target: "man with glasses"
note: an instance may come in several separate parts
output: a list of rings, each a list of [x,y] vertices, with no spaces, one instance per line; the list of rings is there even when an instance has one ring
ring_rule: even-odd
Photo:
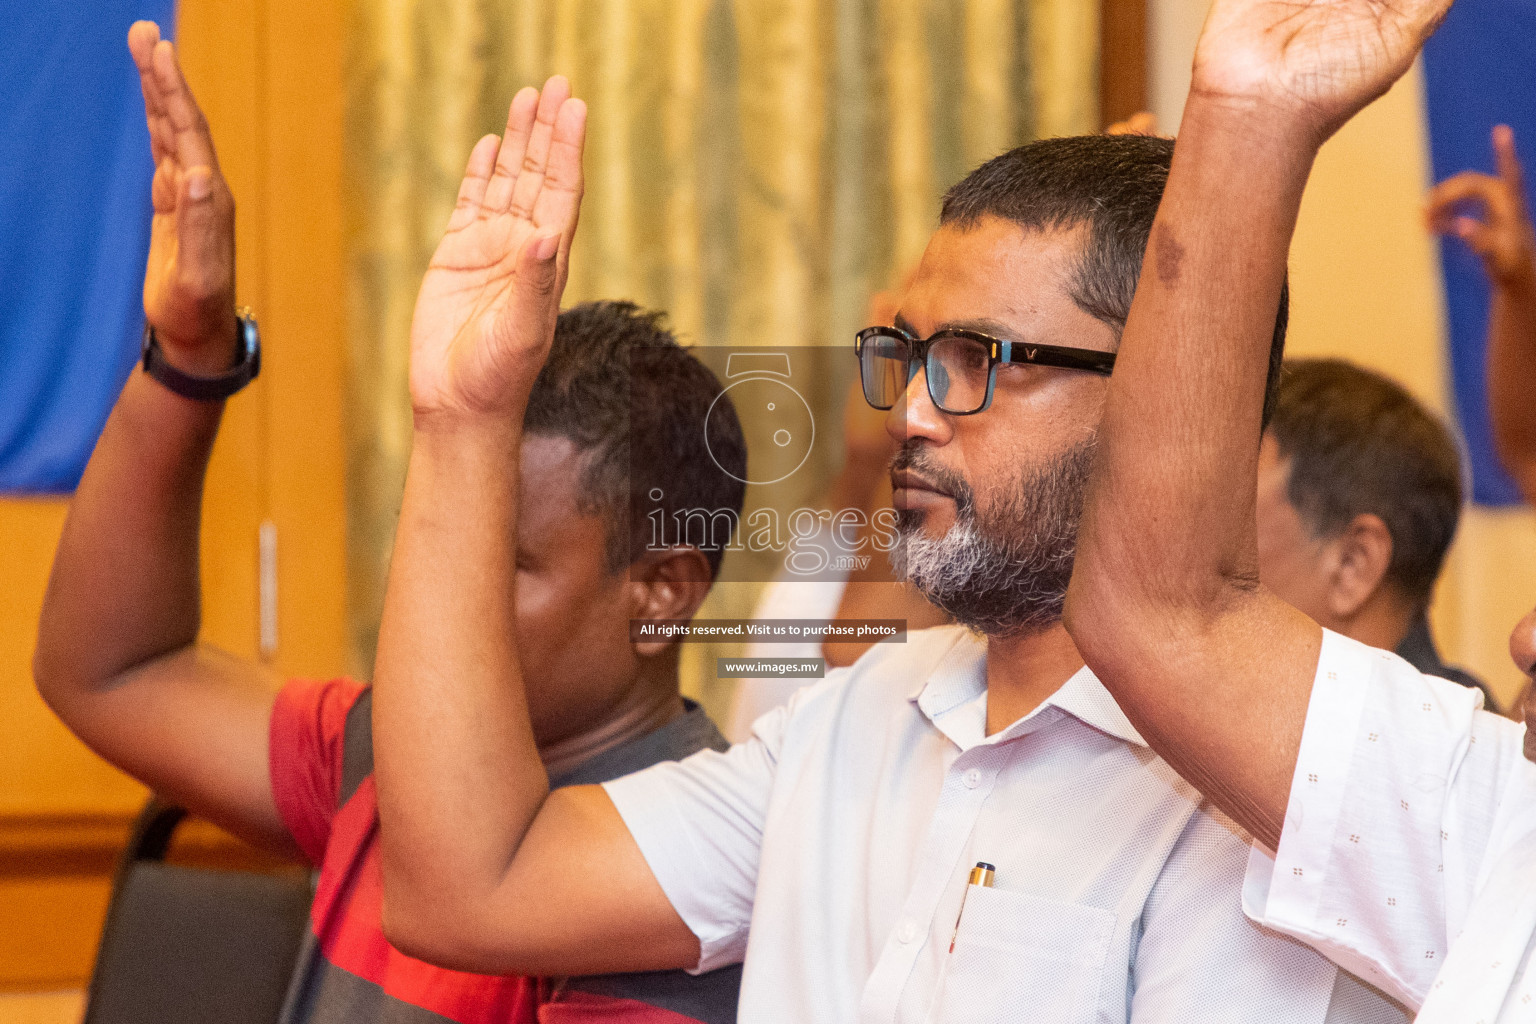
[[[546,94],[537,119],[512,124],[498,161],[477,149],[438,264],[483,277],[455,288],[424,289],[417,308],[411,374],[418,429],[393,560],[376,670],[376,738],[387,934],[406,952],[465,970],[567,974],[743,964],[742,1021],[1211,1021],[1401,1021],[1401,1014],[1306,947],[1251,925],[1238,906],[1248,843],[1153,753],[1087,669],[1060,622],[1081,499],[1110,368],[1169,166],[1171,142],[1137,137],[1057,139],[1025,146],[985,164],[952,190],[893,331],[866,333],[857,343],[868,398],[885,407],[900,449],[893,468],[903,573],[962,625],[914,633],[905,644],[885,644],[757,721],[749,741],[600,785],[549,791],[527,725],[515,648],[495,641],[514,596],[515,557],[498,539],[514,535],[517,409],[542,356],[558,293],[555,270],[527,255],[542,234],[497,227],[545,204],[523,152],[545,154],[562,198],[579,190],[580,118]],[[537,231],[570,231],[576,210],[560,199]]]

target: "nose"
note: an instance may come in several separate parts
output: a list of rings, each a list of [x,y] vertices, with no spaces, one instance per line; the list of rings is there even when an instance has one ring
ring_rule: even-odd
[[[1529,677],[1536,668],[1536,608],[1522,618],[1511,633],[1509,643],[1511,656],[1518,668]],[[1524,753],[1527,759],[1536,762],[1536,688],[1529,684],[1525,688],[1522,711],[1527,727],[1524,743]]]
[[[1517,667],[1529,676],[1536,665],[1536,608],[1522,618],[1510,634],[1509,647],[1511,656]]]
[[[891,410],[886,422],[887,433],[901,443],[911,438],[922,438],[939,445],[947,444],[953,434],[950,419],[933,404],[927,385],[926,370],[920,367],[912,377],[902,397]]]

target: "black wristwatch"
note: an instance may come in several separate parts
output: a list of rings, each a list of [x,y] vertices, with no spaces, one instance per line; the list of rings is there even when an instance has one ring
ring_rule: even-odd
[[[258,376],[260,368],[260,344],[258,328],[249,308],[243,307],[236,311],[237,327],[237,341],[235,363],[228,371],[212,376],[198,376],[185,373],[167,362],[158,342],[152,325],[146,322],[141,352],[143,369],[151,377],[178,395],[200,401],[222,400],[238,392]]]

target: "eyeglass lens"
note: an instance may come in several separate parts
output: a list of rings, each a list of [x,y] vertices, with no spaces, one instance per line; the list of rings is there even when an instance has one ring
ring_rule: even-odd
[[[985,403],[991,365],[989,348],[974,339],[950,336],[936,339],[929,349],[926,362],[930,395],[938,408],[949,413],[969,413],[980,409]]]
[[[974,339],[951,336],[936,339],[929,348],[925,362],[929,393],[936,406],[946,412],[963,414],[978,411],[985,403],[991,365],[988,347]],[[861,379],[866,400],[875,408],[891,408],[898,402],[917,367],[910,365],[911,347],[906,340],[886,335],[874,335],[866,340],[861,351]]]
[[[875,408],[888,409],[895,405],[905,390],[908,379],[907,369],[910,357],[910,347],[904,339],[879,334],[866,338],[861,350],[860,369],[862,385],[867,402]]]

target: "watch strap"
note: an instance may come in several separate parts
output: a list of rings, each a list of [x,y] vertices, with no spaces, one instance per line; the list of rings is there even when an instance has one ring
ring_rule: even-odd
[[[260,369],[260,351],[259,334],[255,320],[245,308],[237,312],[237,342],[234,366],[222,373],[210,376],[193,375],[178,369],[166,360],[152,325],[146,322],[141,353],[144,372],[173,392],[186,398],[201,401],[223,400],[238,392],[258,376]]]

